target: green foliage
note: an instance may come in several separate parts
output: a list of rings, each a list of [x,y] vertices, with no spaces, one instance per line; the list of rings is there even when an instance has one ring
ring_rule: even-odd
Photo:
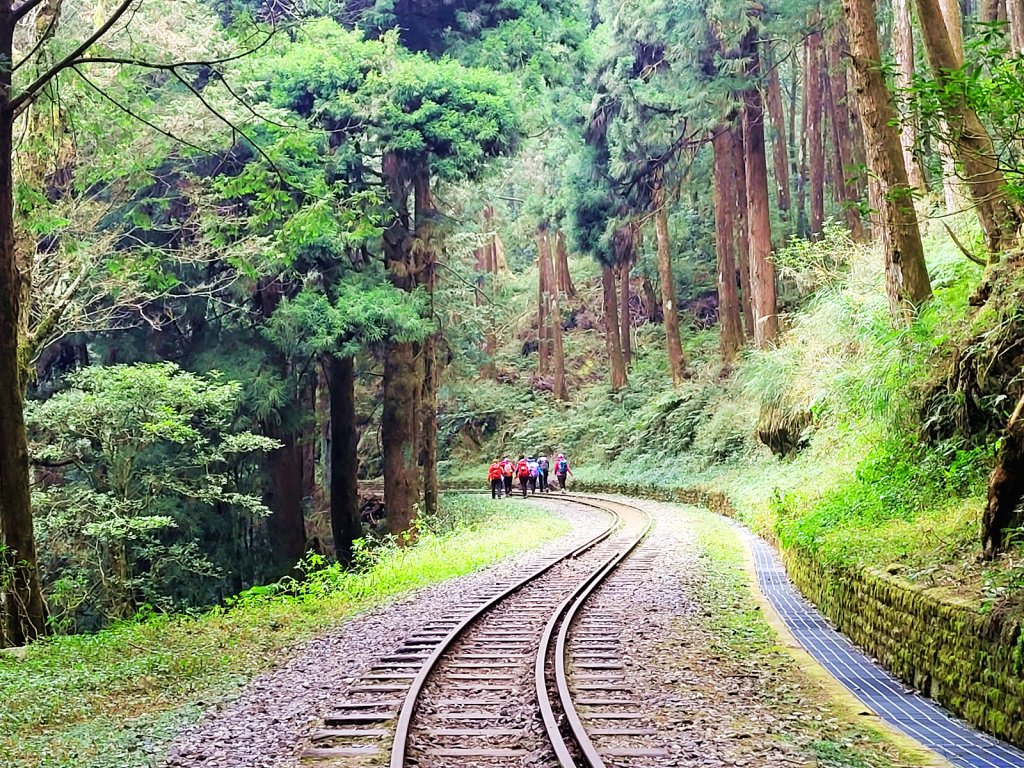
[[[276,448],[278,443],[235,426],[240,385],[184,372],[171,363],[153,365],[90,367],[70,375],[67,389],[46,401],[29,403],[26,415],[34,461],[47,470],[34,496],[44,568],[54,620],[64,629],[95,626],[108,619],[129,617],[143,602],[162,610],[209,601],[210,580],[220,575],[205,540],[211,514],[235,525],[268,514],[258,495],[247,491],[242,478],[251,470],[256,454]]]
[[[363,563],[364,569],[354,573],[329,566],[313,573],[307,586],[289,590],[265,589],[250,592],[229,609],[219,608],[200,615],[151,616],[122,623],[92,635],[57,637],[31,645],[23,658],[0,655],[0,760],[6,768],[145,768],[152,765],[176,732],[198,719],[211,703],[230,699],[244,683],[272,666],[288,650],[364,610],[413,589],[474,571],[503,557],[534,547],[568,530],[564,522],[525,505],[496,509],[477,498],[445,497],[443,507],[454,522],[448,531],[431,533],[413,548],[378,547]]]

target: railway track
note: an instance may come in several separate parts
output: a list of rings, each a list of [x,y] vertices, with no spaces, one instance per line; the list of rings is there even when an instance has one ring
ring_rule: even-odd
[[[650,555],[635,551],[651,527],[650,517],[636,506],[588,496],[560,495],[556,500],[601,510],[609,519],[598,534],[536,564],[530,573],[467,596],[458,609],[412,631],[395,653],[380,658],[328,716],[303,757],[340,766],[389,764],[390,768],[510,768],[514,766],[607,768],[653,766],[666,752],[657,742],[658,735],[626,677],[627,657],[618,640],[623,621],[617,608],[629,594],[631,574],[641,574],[649,565]]]

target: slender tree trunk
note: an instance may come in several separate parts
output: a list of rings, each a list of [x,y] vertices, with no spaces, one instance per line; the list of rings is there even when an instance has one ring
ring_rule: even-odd
[[[745,157],[742,125],[735,125],[730,128],[730,144],[732,151],[731,171],[733,176],[731,186],[735,195],[733,207],[735,214],[732,222],[735,246],[735,252],[738,256],[736,260],[740,278],[740,300],[743,322],[744,336],[751,341],[754,337],[754,314],[751,281],[751,274],[747,206],[747,187],[745,165]]]
[[[558,280],[558,290],[565,294],[570,298],[575,298],[577,293],[572,281],[570,271],[566,244],[564,236],[560,229],[556,233],[556,265]]]
[[[602,287],[606,348],[609,359],[612,391],[617,391],[628,385],[625,363],[623,357],[619,330],[614,272],[611,266],[602,265]]]
[[[714,162],[714,194],[717,262],[718,272],[717,276],[721,353],[724,361],[732,362],[743,342],[743,334],[737,286],[737,273],[734,249],[735,243],[734,233],[736,225],[734,180],[732,139],[729,129],[722,127],[716,133],[713,140]]]
[[[429,517],[436,516],[439,505],[439,487],[437,473],[438,408],[439,368],[437,356],[437,348],[440,342],[440,332],[434,329],[424,340],[421,349],[423,372],[422,390],[420,396],[421,415],[420,454],[419,462],[422,469],[423,499],[423,513]],[[435,245],[433,241],[433,219],[435,212],[431,189],[429,163],[425,158],[416,169],[414,177],[414,190],[415,204],[414,219],[416,239],[418,243],[417,283],[426,289],[429,299],[430,320],[433,325],[434,311],[434,296],[436,285],[435,258]]]
[[[547,304],[546,312],[550,321],[551,363],[553,378],[553,393],[556,399],[564,401],[568,399],[565,371],[562,319],[559,304],[559,293],[548,233],[543,231],[545,247],[541,249],[540,257],[542,261],[541,268],[545,278],[546,294],[544,298]]]
[[[951,149],[963,171],[963,180],[974,201],[989,250],[995,255],[1013,246],[1021,223],[1021,212],[1008,193],[1005,178],[998,164],[998,160],[992,140],[977,114],[962,97],[950,94],[943,105],[946,120],[951,134]],[[922,36],[930,66],[939,84],[952,91],[956,86],[950,84],[950,73],[958,68],[962,58],[958,54],[944,26],[937,24],[923,24]],[[941,18],[942,14],[937,0],[915,0],[919,17],[923,19]]]
[[[979,7],[978,18],[981,23],[993,23],[999,20],[1000,10],[1006,8],[1002,0],[981,0]]]
[[[550,352],[547,323],[548,287],[549,276],[547,270],[550,260],[550,243],[546,226],[542,225],[538,229],[536,237],[538,252],[538,295],[537,326],[538,348],[538,374],[543,377],[549,373],[549,356]]]
[[[411,531],[415,521],[420,492],[418,475],[420,396],[423,372],[418,345],[411,342],[392,342],[387,347],[384,364],[381,433],[386,508],[389,531],[405,542],[407,538],[401,535]],[[417,287],[412,261],[408,210],[409,174],[405,164],[396,154],[388,153],[383,158],[382,165],[393,214],[383,235],[384,258],[392,285],[407,292]]]
[[[619,279],[620,309],[619,313],[620,327],[620,336],[625,364],[629,366],[632,361],[632,350],[630,300],[630,262],[624,262],[619,264]],[[634,228],[631,223],[630,228]]]
[[[926,187],[922,167],[915,151],[917,143],[917,129],[916,112],[908,102],[907,94],[912,86],[915,68],[911,13],[911,0],[893,0],[893,47],[897,65],[895,80],[899,96],[898,100],[902,107],[900,139],[910,184],[919,191],[926,192]]]
[[[11,95],[11,70],[8,66],[0,68],[0,539],[5,551],[2,567],[10,574],[2,598],[5,626],[0,632],[0,645],[22,645],[46,633],[47,614],[39,580],[30,494],[28,450],[23,411],[22,362],[19,355],[19,324],[22,313],[22,288],[17,263],[14,228],[13,121],[9,106]],[[12,61],[14,25],[11,0],[0,0],[0,58],[8,62]]]
[[[843,0],[849,30],[856,88],[865,130],[869,166],[874,177],[882,187],[879,203],[880,226],[885,252],[886,284],[892,316],[897,319],[905,318],[908,308],[917,306],[931,296],[931,290],[914,205],[912,188],[909,183],[895,122],[895,108],[882,74],[873,0]]]
[[[811,19],[812,31],[806,42],[808,54],[808,69],[806,75],[807,124],[806,129],[808,148],[810,208],[809,233],[811,239],[817,239],[821,236],[824,220],[824,140],[822,127],[823,119],[823,80],[822,73],[823,51],[820,13],[814,12]]]
[[[658,266],[659,280],[661,284],[662,306],[667,344],[669,366],[673,382],[676,386],[684,380],[687,366],[681,344],[679,319],[668,229],[668,219],[667,200],[663,180],[659,172],[655,185],[653,201],[655,208],[655,223],[657,240]]]
[[[759,90],[750,87],[744,94],[743,123],[745,159],[747,214],[752,299],[754,319],[754,342],[759,349],[774,343],[779,331],[774,263],[772,259],[771,227],[769,210],[767,172],[762,105]],[[759,52],[752,33],[749,33],[744,50],[749,51],[748,74],[755,81],[760,75]]]
[[[788,148],[780,81],[777,66],[771,61],[767,63],[766,84],[766,95],[769,114],[773,130],[773,155],[778,209],[788,214],[791,207]]]
[[[801,101],[801,113],[799,155],[799,171],[797,175],[797,218],[796,225],[798,236],[805,238],[809,236],[809,226],[807,210],[808,184],[809,179],[808,162],[808,131],[809,111],[807,95],[808,74],[810,70],[810,48],[806,40],[803,50],[803,63],[802,76],[804,97]]]
[[[331,356],[329,360],[330,426],[331,430],[330,457],[330,516],[335,550],[338,561],[346,565],[351,563],[353,552],[353,542],[363,535],[359,509],[358,466],[354,360],[350,357],[339,358]]]
[[[841,50],[843,46],[839,27],[834,27],[829,34],[826,63],[825,94],[826,107],[830,117],[834,165],[837,173],[836,186],[838,200],[843,207],[844,216],[852,237],[857,243],[866,240],[866,232],[860,215],[856,185],[847,178],[853,168],[851,128],[848,119],[846,77],[842,70]]]

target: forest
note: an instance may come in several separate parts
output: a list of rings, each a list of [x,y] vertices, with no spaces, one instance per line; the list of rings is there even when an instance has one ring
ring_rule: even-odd
[[[491,534],[512,550],[555,534],[555,524],[524,512],[530,542],[446,488],[483,488],[495,457],[568,453],[578,490],[727,499],[733,516],[778,546],[812,552],[826,567],[869,566],[958,596],[1007,618],[1024,616],[1024,570],[1020,546],[1024,493],[1024,0],[464,0],[0,0],[0,247],[0,650],[0,659],[47,645],[62,651],[142,626],[147,646],[176,622],[211,621],[225,633],[234,613],[272,605],[291,642],[324,627],[328,614],[293,627],[278,612],[335,593],[361,601],[391,558],[421,558],[450,576],[446,542]],[[457,556],[467,570],[499,556],[482,545]]]

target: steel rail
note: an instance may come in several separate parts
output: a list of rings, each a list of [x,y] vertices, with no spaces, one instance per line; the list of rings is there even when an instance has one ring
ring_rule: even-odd
[[[603,499],[607,503],[637,510],[647,519],[642,532],[620,552],[612,557],[603,568],[583,585],[563,605],[570,603],[561,620],[553,654],[555,681],[563,713],[573,738],[589,768],[605,768],[605,764],[584,726],[572,698],[566,670],[567,644],[568,634],[574,619],[590,595],[604,582],[647,536],[653,526],[653,520],[648,513],[632,505]],[[547,685],[544,679],[544,696],[540,699],[546,729],[563,768],[576,768],[577,764],[573,760],[556,721],[547,693]],[[546,633],[546,642],[543,649],[545,656],[550,643],[550,634]],[[541,693],[541,678],[538,674],[537,683],[539,697]],[[557,615],[549,626],[551,631],[557,623]],[[544,668],[538,660],[538,673]]]
[[[608,538],[621,522],[621,517],[615,512],[602,505],[580,500],[565,498],[564,500],[599,509],[609,514],[612,518],[611,524],[600,533],[580,546],[537,569],[518,582],[478,607],[451,630],[438,644],[424,663],[411,684],[400,711],[391,752],[390,768],[404,768],[412,721],[422,688],[442,657],[473,623],[500,602],[537,579],[556,565],[574,558]]]

